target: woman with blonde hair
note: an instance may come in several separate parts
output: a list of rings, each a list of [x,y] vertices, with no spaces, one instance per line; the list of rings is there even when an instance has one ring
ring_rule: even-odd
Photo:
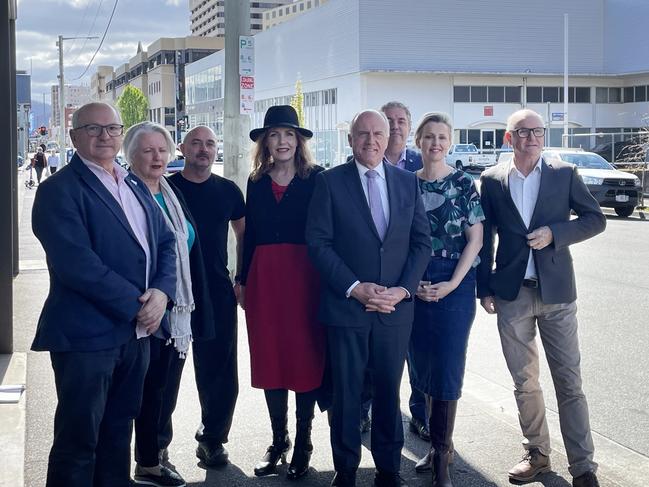
[[[457,404],[460,397],[464,373],[469,334],[476,313],[476,287],[475,268],[479,262],[478,253],[482,246],[482,223],[484,215],[473,179],[468,175],[447,165],[445,159],[452,141],[452,126],[448,115],[437,112],[425,114],[415,131],[415,140],[422,153],[423,168],[416,172],[424,205],[431,229],[432,253],[428,266],[416,292],[415,313],[410,344],[412,386],[426,395],[428,409],[431,450],[416,466],[419,472],[432,463],[433,487],[452,487],[448,467],[453,455],[452,440]]]
[[[277,463],[284,459],[291,445],[287,428],[288,390],[295,391],[297,424],[294,451],[287,473],[287,479],[298,479],[307,473],[312,450],[311,425],[325,364],[325,331],[317,319],[319,278],[308,257],[305,236],[306,217],[317,174],[322,168],[314,164],[306,144],[313,132],[299,126],[297,114],[291,106],[271,106],[265,116],[263,127],[252,130],[249,137],[256,143],[252,172],[247,185],[246,222],[240,302],[246,313],[251,361],[252,387],[264,389],[273,435],[272,443],[254,471],[258,477],[274,473]]]

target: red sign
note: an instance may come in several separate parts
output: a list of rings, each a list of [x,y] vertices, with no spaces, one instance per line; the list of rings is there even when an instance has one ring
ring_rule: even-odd
[[[254,77],[250,76],[241,76],[240,79],[240,85],[241,89],[254,89]]]
[[[483,108],[484,116],[493,116],[493,106],[484,106]]]

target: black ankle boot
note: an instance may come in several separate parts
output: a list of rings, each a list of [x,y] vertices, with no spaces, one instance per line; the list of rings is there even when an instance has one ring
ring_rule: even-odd
[[[453,487],[449,472],[449,465],[453,456],[452,447],[452,438],[457,407],[457,401],[440,401],[434,400],[432,406],[429,421],[429,425],[431,437],[432,471],[432,487]]]
[[[290,480],[296,480],[302,477],[308,472],[310,459],[312,454],[313,448],[311,440],[311,430],[312,418],[307,419],[298,419],[297,426],[295,444],[290,464],[288,468],[286,477]]]
[[[254,470],[255,475],[260,477],[269,475],[275,473],[277,464],[281,461],[282,463],[286,463],[286,454],[292,445],[287,431],[285,431],[279,435],[273,435],[273,444],[268,447],[265,454],[255,467]]]

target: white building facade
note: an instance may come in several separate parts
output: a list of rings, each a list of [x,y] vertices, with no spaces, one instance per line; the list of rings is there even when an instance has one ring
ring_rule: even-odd
[[[569,145],[590,148],[606,140],[602,137],[575,137],[571,135],[599,132],[630,132],[648,125],[649,106],[649,39],[644,33],[644,22],[649,16],[649,2],[642,0],[546,0],[533,4],[512,0],[495,0],[491,2],[426,0],[333,0],[255,36],[255,113],[252,126],[260,126],[266,109],[273,104],[288,103],[295,90],[295,81],[300,78],[305,96],[306,126],[316,133],[313,144],[319,162],[328,165],[340,163],[348,152],[346,137],[352,116],[363,108],[378,108],[387,101],[398,100],[411,107],[413,126],[426,111],[449,112],[454,122],[456,142],[472,142],[485,150],[501,147],[507,116],[524,105],[542,114],[550,131],[547,145],[560,145],[563,123],[564,12],[569,18],[568,53],[568,109]],[[203,68],[219,64],[223,70],[222,56],[202,59]]]

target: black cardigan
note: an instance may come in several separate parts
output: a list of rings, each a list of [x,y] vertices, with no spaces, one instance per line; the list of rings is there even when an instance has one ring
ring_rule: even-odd
[[[240,276],[242,285],[246,284],[247,278],[255,248],[259,245],[278,244],[282,243],[305,244],[305,229],[308,208],[315,185],[315,176],[325,169],[316,165],[305,180],[296,175],[289,184],[281,200],[277,202],[272,191],[272,179],[268,174],[264,174],[260,179],[254,182],[249,178],[247,185],[246,208],[246,223],[244,239],[244,249],[242,271]]]

